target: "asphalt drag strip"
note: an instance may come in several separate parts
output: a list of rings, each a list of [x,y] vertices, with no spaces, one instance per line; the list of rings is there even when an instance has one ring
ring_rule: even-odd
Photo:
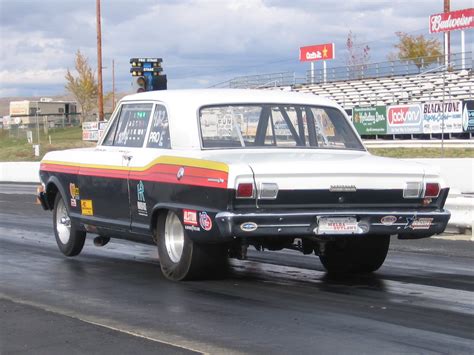
[[[2,321],[0,323],[0,354],[41,354],[58,355],[79,353],[84,354],[150,354],[154,353],[169,354],[200,354],[200,353],[134,334],[128,333],[75,318],[52,312],[41,308],[0,297],[0,313]]]

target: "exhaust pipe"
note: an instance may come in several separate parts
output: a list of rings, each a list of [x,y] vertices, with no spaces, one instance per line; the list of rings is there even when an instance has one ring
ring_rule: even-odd
[[[95,246],[100,247],[104,246],[110,241],[110,237],[98,236],[94,238],[93,242]]]

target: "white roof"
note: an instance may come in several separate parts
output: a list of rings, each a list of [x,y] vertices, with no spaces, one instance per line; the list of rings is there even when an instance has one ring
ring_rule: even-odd
[[[206,105],[229,103],[282,103],[305,104],[331,106],[338,106],[334,101],[308,93],[301,93],[277,90],[247,89],[192,89],[190,90],[168,90],[152,91],[129,95],[124,97],[122,101],[135,100],[154,100],[166,102],[171,105],[177,103],[179,106],[184,104],[200,107]]]
[[[161,102],[166,106],[169,118],[171,142],[174,149],[200,149],[200,145],[198,123],[198,111],[202,106],[224,104],[278,103],[310,105],[336,107],[340,108],[336,102],[313,94],[292,92],[276,90],[234,89],[194,89],[190,90],[166,90],[145,92],[126,96],[120,102],[137,101],[156,101]]]

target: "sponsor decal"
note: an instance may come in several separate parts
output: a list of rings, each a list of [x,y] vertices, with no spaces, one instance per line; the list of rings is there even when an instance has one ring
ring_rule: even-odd
[[[459,133],[463,132],[462,101],[448,101],[444,102],[438,101],[436,102],[429,102],[422,105],[423,115],[424,115],[423,122],[423,133]]]
[[[137,185],[137,204],[138,214],[142,216],[148,216],[147,209],[147,207],[145,199],[145,190],[144,185],[142,181],[140,181]]]
[[[77,207],[77,203],[76,199],[72,198],[71,199],[70,201],[71,207]]]
[[[252,222],[245,222],[240,225],[241,230],[245,232],[250,232],[255,231],[258,227],[258,225],[256,223]]]
[[[72,199],[79,199],[79,191],[80,193],[79,187],[77,187],[74,183],[70,183],[69,186],[69,191]]]
[[[428,229],[430,228],[432,224],[433,218],[417,218],[412,222],[411,227],[414,230],[419,230]]]
[[[474,27],[474,8],[464,9],[455,11],[431,15],[429,19],[429,32],[432,33],[447,32],[449,31],[466,29]]]
[[[359,134],[364,135],[369,135],[386,134],[387,128],[387,110],[386,106],[377,106],[373,107],[355,107],[353,110],[353,119],[354,125]]]
[[[193,225],[185,225],[184,228],[186,230],[195,232],[199,232],[201,231],[200,227]]]
[[[395,106],[389,106],[387,112],[387,134],[403,134],[422,133],[422,113],[420,105],[397,105]]]
[[[197,212],[194,210],[183,209],[183,221],[185,225],[191,225],[196,226],[198,225],[197,216]]]
[[[392,225],[397,221],[397,217],[392,215],[388,215],[381,218],[381,223],[386,226],[388,226]]]
[[[406,229],[410,228],[414,230],[425,230],[430,228],[432,224],[433,218],[422,217],[418,217],[415,215],[412,217],[407,218],[407,222],[404,228]]]
[[[329,60],[335,58],[335,47],[334,43],[326,43],[328,44],[323,44],[301,47],[300,48],[300,55],[299,57],[300,61],[308,61]]]
[[[210,231],[212,228],[212,221],[208,214],[205,212],[200,212],[199,215],[199,222],[202,229],[206,231]]]
[[[93,204],[92,200],[82,200],[80,201],[81,207],[81,214],[84,215],[89,216],[93,216]]]

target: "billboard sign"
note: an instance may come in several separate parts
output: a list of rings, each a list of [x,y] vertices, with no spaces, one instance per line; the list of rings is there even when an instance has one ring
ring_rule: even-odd
[[[326,44],[322,44],[314,45],[310,46],[300,47],[300,53],[299,57],[300,61],[305,62],[309,61],[328,60],[335,58],[335,47],[334,43],[330,43]]]
[[[387,110],[386,106],[375,106],[373,107],[355,107],[353,110],[353,122],[355,127],[357,131],[360,135],[370,135],[387,134]]]
[[[11,116],[28,115],[29,113],[29,101],[25,100],[26,101],[11,101],[10,104],[9,115]]]
[[[466,132],[474,132],[474,100],[465,100],[463,103],[463,114],[462,118],[463,126],[463,130]]]
[[[423,133],[442,133],[443,131],[446,133],[460,133],[463,131],[462,110],[462,101],[437,101],[435,102],[429,102],[422,105],[423,115]],[[444,123],[444,129],[442,128]]]
[[[92,122],[83,122],[82,127],[82,139],[88,141],[98,141],[102,136],[103,135],[108,123],[107,121],[103,121],[97,122],[98,121],[94,121]]]
[[[387,113],[387,134],[415,134],[422,133],[422,115],[421,106],[417,104],[412,105],[400,105],[388,106]]]
[[[474,8],[470,8],[461,10],[431,15],[429,19],[429,32],[432,33],[446,32],[456,30],[462,30],[474,27]]]

